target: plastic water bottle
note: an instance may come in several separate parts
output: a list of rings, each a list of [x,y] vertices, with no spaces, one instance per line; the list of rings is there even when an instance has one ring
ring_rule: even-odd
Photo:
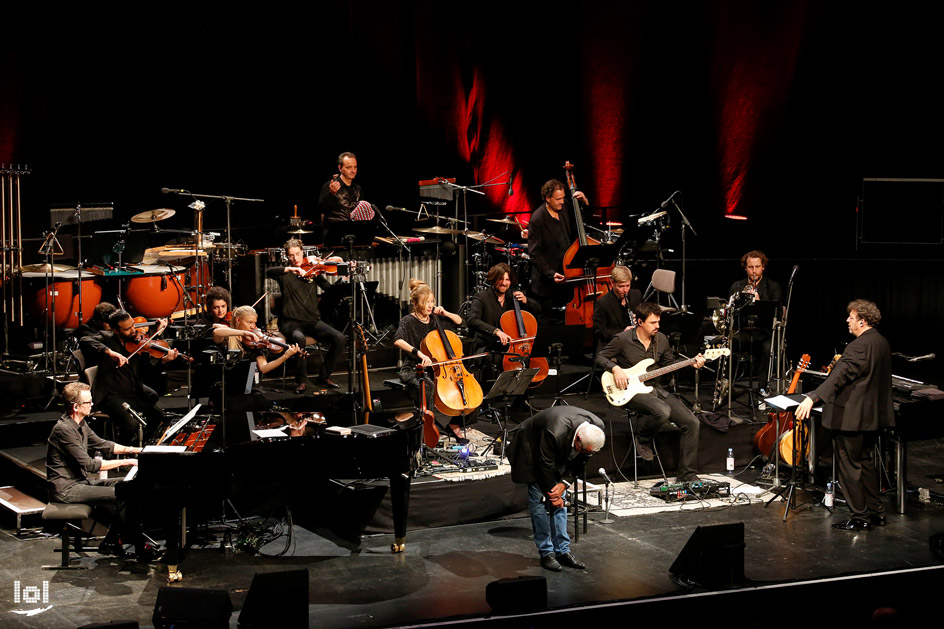
[[[828,482],[826,487],[826,491],[824,497],[824,505],[829,508],[833,508],[834,494],[834,487],[832,482]]]
[[[726,460],[726,465],[727,475],[733,476],[735,467],[735,462],[734,457],[733,448],[728,448]]]

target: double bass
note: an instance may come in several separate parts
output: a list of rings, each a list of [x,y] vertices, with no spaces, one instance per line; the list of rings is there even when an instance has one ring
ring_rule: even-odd
[[[440,318],[434,314],[429,315],[435,320],[437,329],[428,333],[421,343],[421,351],[432,359],[436,385],[434,404],[439,411],[448,416],[458,416],[470,413],[480,406],[483,400],[483,392],[481,386],[463,364],[462,342],[456,334],[443,328]]]
[[[568,187],[571,193],[577,233],[577,238],[566,251],[563,257],[564,275],[567,283],[574,283],[574,294],[572,300],[567,304],[565,312],[565,324],[570,325],[577,325],[593,328],[593,311],[595,300],[610,291],[609,281],[598,282],[598,280],[609,277],[613,265],[607,266],[580,268],[568,268],[580,249],[589,245],[601,245],[601,242],[587,236],[584,225],[579,201],[575,196],[577,189],[573,173],[573,166],[568,160],[564,165]]]
[[[500,319],[500,328],[512,338],[507,351],[518,355],[518,357],[506,355],[503,360],[503,372],[520,368],[538,368],[538,372],[531,381],[530,387],[539,386],[547,376],[549,371],[549,366],[546,358],[540,357],[531,357],[532,347],[537,331],[537,322],[535,317],[529,312],[522,310],[519,301],[512,295],[505,297],[513,300],[514,308],[503,313]]]

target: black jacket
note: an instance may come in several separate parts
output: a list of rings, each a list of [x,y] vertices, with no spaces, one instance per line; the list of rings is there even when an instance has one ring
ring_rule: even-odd
[[[488,350],[499,350],[503,347],[495,335],[495,330],[500,327],[500,320],[505,311],[514,310],[512,290],[507,291],[504,307],[499,303],[497,293],[493,287],[489,287],[473,296],[470,302],[468,321],[469,328],[474,331],[473,353],[478,353]],[[541,315],[541,308],[536,299],[528,299],[527,304],[521,304],[522,309],[536,316]]]
[[[627,310],[616,297],[612,290],[596,300],[594,305],[593,318],[594,335],[597,342],[600,347],[604,346],[614,336],[624,331],[631,323]],[[630,310],[634,310],[642,301],[643,295],[638,289],[631,289],[627,295],[627,300]]]

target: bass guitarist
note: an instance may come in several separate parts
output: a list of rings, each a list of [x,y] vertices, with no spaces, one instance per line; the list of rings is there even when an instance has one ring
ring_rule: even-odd
[[[687,406],[677,397],[671,394],[657,382],[649,381],[654,386],[652,393],[636,393],[626,406],[640,414],[636,436],[639,455],[646,460],[651,460],[655,457],[651,442],[661,426],[670,421],[681,430],[680,452],[676,483],[698,481],[696,472],[699,424],[698,420]],[[595,364],[602,370],[612,372],[617,387],[624,390],[631,381],[624,370],[648,358],[653,359],[655,369],[678,362],[666,336],[659,331],[662,308],[658,304],[645,302],[638,305],[636,309],[637,327],[621,333],[612,338],[595,357]],[[701,368],[705,363],[704,357],[700,354],[695,358],[694,367]]]

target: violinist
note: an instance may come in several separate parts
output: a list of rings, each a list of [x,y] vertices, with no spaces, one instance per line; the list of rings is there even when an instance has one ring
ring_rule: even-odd
[[[159,396],[155,390],[142,381],[141,364],[150,360],[146,353],[138,352],[129,360],[133,351],[127,348],[140,338],[141,331],[135,327],[134,321],[129,313],[123,310],[116,310],[109,318],[108,323],[111,329],[86,338],[90,350],[96,355],[99,367],[92,387],[93,400],[97,408],[108,414],[114,423],[118,441],[129,443],[138,436],[138,421],[121,405],[126,402],[136,411],[144,415],[149,427],[144,429],[144,434],[160,425],[164,418],[163,412],[157,407]],[[177,358],[177,350],[170,349],[159,361],[164,366]],[[158,323],[161,332],[168,322],[162,318]]]
[[[301,346],[305,346],[305,337],[309,335],[328,347],[317,381],[323,388],[340,388],[330,378],[345,346],[346,336],[322,320],[318,308],[317,286],[325,290],[331,286],[324,273],[316,274],[313,280],[307,269],[301,268],[307,263],[301,241],[294,238],[287,241],[284,246],[291,266],[269,268],[266,276],[279,282],[282,295],[282,305],[278,328],[289,342]],[[299,353],[296,365],[296,393],[304,393],[307,387],[307,359]]]
[[[199,322],[203,327],[199,333],[200,337],[191,347],[195,358],[199,361],[196,369],[194,370],[189,395],[195,400],[209,395],[212,383],[218,378],[218,372],[206,351],[217,345],[220,351],[225,352],[227,348],[221,341],[214,340],[213,333],[216,328],[230,327],[232,299],[228,290],[220,286],[214,286],[209,289],[205,297],[204,309]]]
[[[567,195],[565,184],[557,179],[551,179],[542,186],[541,193],[545,202],[533,212],[528,227],[528,251],[532,265],[532,271],[530,292],[537,298],[546,316],[550,316],[552,306],[564,306],[573,296],[573,289],[565,283],[563,264],[564,255],[576,238],[576,228],[573,218],[565,207]],[[583,192],[577,191],[573,198],[587,205],[589,201]]]
[[[520,290],[511,291],[511,285],[517,281],[515,273],[507,263],[499,263],[492,267],[485,278],[490,286],[471,297],[468,324],[474,334],[472,354],[505,351],[512,338],[500,328],[500,320],[503,313],[514,309],[512,299],[518,300],[523,308],[536,316],[541,314],[541,308],[535,299],[530,299]],[[483,367],[494,366],[494,362],[484,358]]]
[[[747,273],[747,278],[733,282],[729,290],[729,296],[740,295],[747,296],[752,300],[768,300],[781,302],[782,291],[779,283],[765,276],[764,272],[769,261],[767,257],[762,251],[752,250],[743,255],[740,263]],[[739,348],[749,349],[753,353],[758,387],[762,397],[767,395],[771,347],[771,333],[755,324],[743,325],[747,322],[742,322],[741,328],[751,328],[747,330],[742,330],[736,334],[735,339]],[[758,403],[759,407],[764,404],[762,400]]]
[[[458,315],[448,312],[441,306],[435,306],[435,297],[431,289],[426,283],[414,278],[409,281],[412,312],[401,319],[395,336],[395,345],[405,353],[399,371],[400,380],[409,387],[418,406],[420,385],[417,375],[417,364],[428,368],[432,363],[432,359],[421,351],[420,345],[429,333],[437,329],[436,324],[431,315],[435,314],[443,319],[444,327],[450,328],[454,325],[459,325],[463,322]],[[432,410],[435,386],[430,376],[426,374],[426,407]],[[459,425],[450,423],[450,428],[457,439],[461,439]]]
[[[108,302],[100,302],[95,308],[92,316],[88,322],[79,326],[75,331],[75,337],[78,342],[78,347],[81,351],[85,364],[84,369],[98,365],[98,353],[91,348],[86,338],[96,335],[103,331],[110,331],[111,329],[108,320],[112,313],[118,310],[114,305]]]
[[[265,374],[281,366],[291,357],[297,354],[301,351],[297,344],[288,345],[277,358],[268,361],[267,354],[267,345],[265,337],[257,327],[258,315],[253,307],[246,305],[236,308],[232,313],[232,327],[218,327],[214,329],[213,338],[216,343],[226,342],[228,349],[235,349],[240,351],[243,357],[251,357],[255,359],[259,372]]]
[[[204,323],[210,328],[217,327],[229,327],[230,321],[230,312],[232,305],[232,299],[228,290],[220,286],[213,286],[207,293],[205,299],[205,307],[202,318]]]

